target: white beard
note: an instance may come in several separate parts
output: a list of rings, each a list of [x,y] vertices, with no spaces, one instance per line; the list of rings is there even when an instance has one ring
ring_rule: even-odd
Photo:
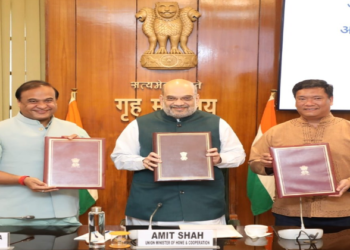
[[[168,108],[163,101],[162,105],[162,108],[167,115],[173,117],[177,119],[187,117],[191,115],[196,111],[198,107],[197,106],[197,102],[196,99],[193,107],[191,107],[187,104],[181,105],[170,105]],[[173,112],[172,107],[184,107],[188,109],[182,113],[177,113]]]

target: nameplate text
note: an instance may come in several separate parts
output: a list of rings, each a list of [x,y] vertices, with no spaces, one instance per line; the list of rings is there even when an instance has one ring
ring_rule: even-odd
[[[207,246],[213,246],[213,230],[140,230],[138,234],[138,246],[148,246],[153,247],[157,246],[158,247],[162,246],[167,247],[171,246],[174,247],[185,247],[183,246],[191,247],[191,246],[195,247],[202,246],[202,247]]]

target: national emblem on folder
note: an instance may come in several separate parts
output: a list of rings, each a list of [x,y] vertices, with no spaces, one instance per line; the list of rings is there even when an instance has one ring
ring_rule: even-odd
[[[336,181],[334,175],[333,164],[330,149],[328,143],[324,143],[320,144],[312,144],[291,146],[275,147],[270,147],[270,152],[273,159],[273,166],[276,182],[277,191],[280,198],[287,197],[326,195],[337,194],[336,187]]]
[[[165,181],[179,181],[202,180],[214,180],[214,171],[211,157],[206,157],[207,150],[211,148],[211,132],[180,132],[178,133],[153,133],[153,151],[159,155],[160,155],[162,161],[154,171],[154,178],[156,182]]]
[[[54,186],[58,188],[83,189],[103,189],[105,186],[105,138],[76,138],[72,140],[58,137],[45,137],[44,173],[44,182],[50,186]]]

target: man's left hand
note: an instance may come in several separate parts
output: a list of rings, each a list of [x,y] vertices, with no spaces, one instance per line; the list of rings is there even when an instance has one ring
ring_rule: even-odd
[[[217,149],[218,148],[210,148],[212,149],[208,149],[207,152],[206,156],[209,157],[211,157],[214,165],[216,165],[220,163],[221,163],[222,160],[220,155]]]
[[[340,194],[334,195],[330,195],[330,197],[341,197],[344,192],[347,192],[350,187],[350,179],[344,179],[340,181],[336,189],[339,193]]]
[[[59,189],[56,187],[48,186],[47,184],[43,182],[36,178],[32,177],[28,177],[24,179],[24,184],[30,189],[35,192],[49,192],[56,191]]]

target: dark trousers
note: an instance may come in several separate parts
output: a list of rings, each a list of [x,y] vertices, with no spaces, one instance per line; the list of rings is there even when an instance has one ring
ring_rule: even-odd
[[[311,228],[327,226],[334,227],[350,227],[350,217],[325,218],[320,218],[316,217],[312,218],[307,218],[303,217],[304,224],[305,228]],[[296,226],[301,227],[301,221],[300,217],[291,217],[273,213],[273,214],[275,218],[275,225],[278,226]]]

